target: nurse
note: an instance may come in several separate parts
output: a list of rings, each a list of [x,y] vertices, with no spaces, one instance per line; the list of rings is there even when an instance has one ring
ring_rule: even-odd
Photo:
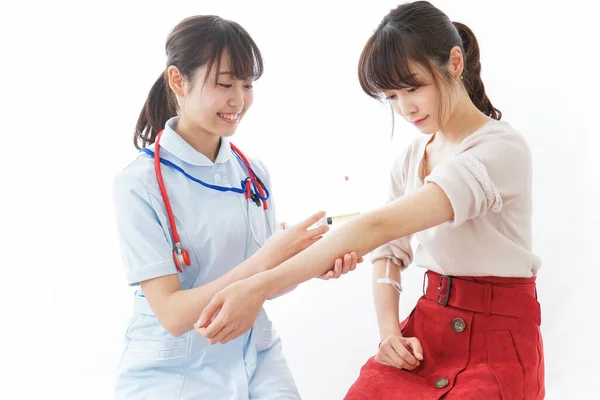
[[[374,297],[380,333],[380,343],[376,354],[365,363],[357,380],[348,391],[346,400],[443,399],[519,399],[536,400],[544,398],[544,355],[540,330],[541,319],[536,290],[536,278],[541,262],[532,250],[532,164],[530,150],[523,136],[508,123],[501,120],[501,112],[491,104],[480,76],[479,46],[474,33],[464,24],[452,21],[441,11],[428,2],[418,1],[400,5],[385,16],[364,47],[359,64],[359,80],[365,92],[375,98],[386,98],[395,112],[424,134],[399,155],[391,172],[389,204],[348,221],[318,243],[276,268],[235,283],[219,293],[203,312],[199,333],[213,341],[216,332],[232,329],[235,335],[243,331],[260,308],[266,296],[321,274],[336,257],[351,250],[361,255],[371,252],[374,265]],[[424,293],[407,319],[399,323],[400,273],[412,263],[426,270]],[[410,243],[413,234],[420,244],[414,255]]]
[[[278,399],[300,399],[282,351],[282,345],[262,308],[252,329],[238,337],[220,335],[220,344],[212,345],[192,329],[200,313],[213,296],[228,285],[274,267],[318,241],[328,227],[309,228],[325,215],[319,212],[297,225],[277,228],[269,173],[260,160],[246,157],[228,141],[252,104],[253,82],[263,73],[263,62],[258,48],[247,32],[238,24],[215,16],[196,16],[181,21],[170,33],[166,41],[167,67],[151,89],[136,126],[133,144],[142,150],[132,163],[116,177],[114,187],[115,208],[127,283],[138,288],[134,297],[134,312],[126,330],[124,352],[118,368],[116,399]],[[352,253],[336,261],[322,279],[336,278],[357,266],[356,254]]]

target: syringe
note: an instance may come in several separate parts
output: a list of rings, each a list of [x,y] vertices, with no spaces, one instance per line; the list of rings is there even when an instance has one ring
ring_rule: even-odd
[[[314,226],[328,225],[332,225],[340,223],[351,219],[359,215],[360,214],[358,211],[357,213],[347,214],[338,215],[332,216],[326,216],[319,220]]]

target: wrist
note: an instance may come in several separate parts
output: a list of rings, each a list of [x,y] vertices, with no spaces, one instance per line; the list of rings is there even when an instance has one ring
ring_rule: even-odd
[[[262,248],[251,257],[253,263],[251,268],[253,273],[252,275],[270,270],[279,264],[276,264],[274,255],[266,248]]]
[[[273,286],[269,271],[265,271],[255,275],[250,278],[253,282],[253,286],[252,290],[265,300],[270,298],[274,296],[276,291]]]
[[[384,326],[380,326],[379,333],[380,331],[380,340],[382,341],[389,337],[390,336],[402,336],[402,334],[399,323],[394,324],[396,325],[389,324]]]
[[[278,248],[274,248],[268,245],[268,243],[255,254],[260,254],[261,261],[263,270],[269,270],[274,268],[286,260],[288,258],[284,258],[282,249]]]

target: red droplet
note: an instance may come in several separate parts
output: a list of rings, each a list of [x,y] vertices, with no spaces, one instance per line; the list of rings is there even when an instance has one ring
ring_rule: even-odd
[[[348,181],[349,179],[349,177],[347,176],[345,176],[345,180]]]

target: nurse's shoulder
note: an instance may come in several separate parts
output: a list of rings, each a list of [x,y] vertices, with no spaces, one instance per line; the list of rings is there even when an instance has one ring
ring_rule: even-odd
[[[135,192],[144,191],[148,194],[160,197],[158,190],[155,170],[153,158],[146,154],[140,151],[133,161],[114,177],[113,182],[113,190],[115,197],[133,191]],[[138,193],[140,196],[142,193]]]

